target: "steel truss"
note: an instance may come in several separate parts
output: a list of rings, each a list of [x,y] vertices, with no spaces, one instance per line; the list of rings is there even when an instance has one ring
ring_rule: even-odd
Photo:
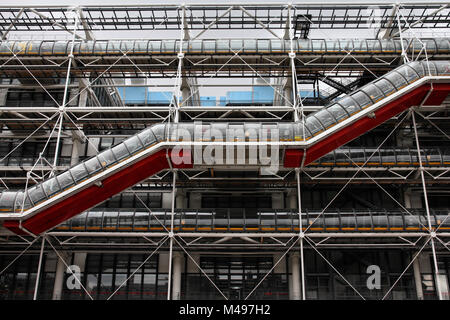
[[[66,32],[71,53],[63,57],[23,57],[15,53],[10,57],[0,59],[0,75],[21,79],[21,84],[1,84],[0,89],[41,89],[56,103],[53,107],[34,108],[0,106],[1,124],[8,128],[6,135],[17,138],[17,132],[25,132],[23,142],[45,131],[46,146],[51,139],[56,139],[57,150],[69,131],[74,131],[96,150],[91,141],[95,134],[104,136],[104,132],[89,134],[83,131],[103,125],[102,131],[130,129],[136,130],[150,123],[226,119],[232,121],[303,121],[305,113],[321,109],[321,103],[310,107],[298,91],[299,82],[311,76],[334,87],[333,98],[359,84],[364,76],[375,77],[391,69],[403,61],[432,58],[424,45],[418,56],[409,55],[403,46],[401,54],[359,56],[354,52],[345,50],[333,57],[296,55],[292,46],[296,36],[316,32],[327,38],[326,30],[342,29],[346,30],[370,28],[373,16],[366,5],[333,4],[326,7],[305,3],[288,5],[273,4],[241,6],[237,4],[223,5],[155,5],[103,7],[99,6],[85,6],[81,8],[41,7],[0,8],[0,36],[3,41],[11,39],[14,33],[25,31]],[[132,248],[148,253],[147,257],[108,299],[112,297],[146,261],[159,251],[169,251],[169,282],[167,299],[177,298],[171,291],[173,252],[184,252],[224,298],[228,298],[198,264],[190,253],[196,250],[250,249],[283,253],[266,276],[289,254],[298,253],[300,258],[300,276],[296,289],[296,298],[306,299],[304,249],[313,250],[330,265],[361,298],[366,299],[321,253],[322,248],[410,248],[418,251],[407,267],[383,298],[387,297],[406,271],[423,251],[430,251],[433,259],[435,278],[439,279],[438,254],[450,249],[449,240],[450,234],[431,227],[428,187],[432,183],[448,184],[450,168],[443,166],[432,168],[425,167],[420,157],[418,167],[367,167],[370,158],[360,166],[349,157],[350,166],[337,168],[303,167],[269,179],[263,186],[296,188],[300,233],[190,233],[173,231],[177,189],[210,187],[212,179],[209,170],[171,170],[142,183],[143,188],[151,184],[171,192],[171,228],[159,221],[164,231],[158,233],[114,232],[49,232],[38,237],[13,235],[1,232],[2,250],[14,252],[19,248],[24,248],[10,265],[0,271],[0,275],[28,250],[38,252],[40,256],[33,298],[37,298],[44,252],[54,251],[67,268],[68,264],[60,250],[107,248],[120,251]],[[301,226],[303,211],[301,200],[302,186],[321,181],[328,183],[343,183],[341,189],[323,209],[322,215],[347,186],[354,183],[373,183],[387,194],[384,183],[405,183],[422,186],[428,225],[421,232],[351,233],[312,233],[309,226]],[[179,32],[180,51],[167,55],[136,58],[126,49],[111,57],[74,57],[73,50],[77,40],[95,40],[98,33],[119,29],[126,32],[160,30]],[[199,89],[206,85],[197,84],[195,78],[218,78],[261,78],[266,86],[271,86],[282,104],[271,106],[245,106],[205,107],[198,104],[186,105],[187,100],[197,98]],[[267,36],[288,41],[291,47],[282,54],[259,56],[242,54],[242,48],[229,55],[185,55],[182,50],[183,42],[203,38],[211,30],[233,30],[267,31]],[[374,3],[380,11],[379,32],[384,38],[409,37],[422,41],[414,34],[420,29],[440,28],[447,32],[450,25],[450,11],[447,3],[382,5]],[[141,78],[152,86],[155,78],[172,78],[170,101],[167,105],[123,107],[114,78]],[[421,153],[418,121],[431,124],[444,138],[450,138],[442,123],[448,120],[448,102],[434,108],[418,106],[391,122],[391,131],[378,146],[378,151],[403,122],[411,121],[417,153]],[[57,165],[59,155],[57,151],[52,159],[44,159],[40,154],[33,166],[3,169],[26,172],[25,187],[33,180],[41,179],[65,168]],[[62,102],[55,99],[50,89],[64,90]],[[7,188],[11,180],[22,180],[16,176],[0,178]],[[144,203],[136,189],[130,189],[151,214],[151,209]],[[108,92],[106,103],[100,102],[101,89]],[[394,199],[405,214],[411,214],[406,206]],[[267,82],[266,77],[280,78],[276,85]],[[245,299],[249,298],[266,277],[264,276]],[[88,296],[93,299],[76,275],[71,271]],[[439,299],[443,298],[438,280],[436,286]],[[64,84],[54,83],[57,78],[65,78]],[[186,86],[186,79],[192,82]],[[222,177],[216,180],[227,181]]]

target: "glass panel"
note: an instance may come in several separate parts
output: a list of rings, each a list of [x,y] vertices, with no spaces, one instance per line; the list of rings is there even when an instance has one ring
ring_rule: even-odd
[[[215,52],[215,48],[216,42],[215,40],[204,40],[203,43],[203,52],[206,53],[213,53]]]
[[[134,218],[134,230],[138,230],[136,231],[142,230],[146,230],[148,229],[149,221],[149,213],[147,212],[136,212]]]
[[[326,129],[330,127],[331,125],[336,123],[336,121],[331,113],[326,109],[324,109],[314,114],[316,118],[318,118],[322,124],[325,128]]]
[[[376,86],[382,90],[382,91],[386,96],[396,91],[394,87],[390,82],[383,78],[376,82],[375,83]]]
[[[359,106],[358,106],[352,98],[349,97],[351,96],[345,96],[345,97],[339,100],[338,103],[344,108],[350,116],[354,114],[360,110]]]
[[[137,136],[134,136],[124,141],[125,145],[127,146],[128,150],[131,154],[133,154],[137,151],[143,148],[143,147]]]
[[[110,151],[109,149],[102,152],[98,155],[98,158],[101,163],[102,167],[106,167],[116,162],[116,160],[111,150]]]
[[[39,184],[29,189],[28,193],[31,200],[34,204],[35,205],[41,201],[46,198],[46,196],[40,184]]]
[[[310,40],[298,40],[298,50],[301,52],[310,52],[311,50],[311,44]]]
[[[369,84],[361,89],[361,91],[364,91],[367,95],[371,96],[370,97],[373,101],[375,103],[382,99],[384,96],[383,92],[377,87],[375,85],[371,84]]]
[[[86,177],[88,176],[88,173],[85,168],[83,163],[81,163],[76,166],[70,169],[70,171],[72,175],[76,182],[77,183],[78,183]]]
[[[158,141],[162,141],[165,140],[165,132],[166,126],[163,124],[158,124],[156,125],[151,127],[152,130],[154,135]]]
[[[403,66],[395,70],[404,76],[409,83],[414,82],[412,81],[418,79],[418,74],[414,71],[413,67],[412,69],[409,65],[403,65]]]
[[[217,52],[230,52],[230,47],[229,40],[219,39],[221,40],[217,40]]]
[[[117,226],[118,220],[118,212],[116,211],[114,212],[104,212],[103,217],[103,226],[102,224],[103,229],[108,230],[115,230]]]
[[[94,157],[84,163],[89,173],[89,175],[93,175],[92,174],[97,172],[102,169],[102,167],[97,157]]]
[[[256,50],[256,40],[250,39],[245,39],[244,42],[244,52],[255,52]]]
[[[395,86],[397,90],[399,90],[405,86],[407,85],[407,83],[403,76],[402,76],[398,73],[395,71],[393,71],[384,76],[384,78],[388,79]]]
[[[103,212],[101,211],[95,211],[93,212],[89,212],[87,219],[87,228],[90,229],[100,230],[102,223],[102,218]],[[74,226],[72,223],[72,228],[74,228]]]
[[[258,40],[258,44],[257,42],[258,47],[258,51],[263,52],[268,52],[270,49],[270,40]]]
[[[309,116],[306,118],[305,125],[311,131],[312,135],[314,135],[321,131],[325,130],[324,129],[321,125],[319,121],[313,116]]]
[[[130,155],[127,149],[123,143],[121,143],[111,149],[113,151],[115,158],[119,161],[129,156],[131,156]]]
[[[12,211],[13,209],[14,201],[17,195],[17,193],[15,192],[10,192],[6,191],[1,193],[0,202],[0,210],[3,211]]]
[[[60,190],[59,184],[58,183],[56,177],[54,177],[42,183],[42,187],[43,187],[45,191],[48,196],[52,196],[53,195]]]
[[[138,134],[138,136],[145,147],[149,146],[155,142],[156,142],[156,139],[151,128],[148,128]]]
[[[69,171],[65,171],[57,176],[58,181],[62,190],[63,190],[67,187],[72,185],[74,182],[71,176]]]
[[[273,39],[275,40],[271,40],[271,51],[274,52],[282,52],[283,48],[283,42],[280,40]]]
[[[345,111],[343,107],[338,104],[333,104],[333,105],[327,108],[330,113],[332,113],[335,118],[339,121],[348,117],[348,113]]]
[[[372,104],[372,102],[368,96],[363,92],[359,91],[357,91],[357,92],[351,95],[353,99],[357,101],[361,108],[365,108],[368,106]]]

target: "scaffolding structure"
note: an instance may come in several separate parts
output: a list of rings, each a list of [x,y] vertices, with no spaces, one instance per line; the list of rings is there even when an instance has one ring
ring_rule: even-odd
[[[305,118],[408,62],[421,61],[428,67],[426,76],[436,76],[422,100],[384,122],[371,131],[373,143],[369,146],[357,140],[305,165],[304,160],[294,166],[284,166],[276,173],[264,175],[260,164],[223,165],[202,163],[188,167],[169,166],[127,189],[123,194],[133,197],[132,211],[100,205],[49,230],[36,234],[20,226],[21,234],[0,227],[0,253],[16,256],[0,270],[0,278],[22,255],[32,253],[39,256],[32,298],[39,299],[45,254],[57,255],[58,262],[52,298],[60,299],[66,271],[78,283],[85,298],[94,299],[85,282],[72,268],[68,252],[134,252],[144,254],[146,258],[117,283],[106,299],[112,299],[149,260],[162,253],[167,262],[167,300],[181,298],[182,259],[205,278],[217,295],[227,300],[232,298],[201,265],[199,255],[265,254],[274,256],[273,264],[240,299],[250,299],[270,274],[282,264],[289,265],[289,299],[308,300],[308,290],[305,251],[314,252],[361,299],[368,298],[325,256],[324,251],[354,248],[371,250],[404,249],[413,254],[402,272],[384,289],[381,299],[392,299],[392,293],[406,272],[413,269],[417,299],[424,299],[419,258],[430,257],[435,297],[440,300],[449,299],[449,290],[439,261],[450,252],[450,204],[432,207],[432,195],[444,196],[450,192],[450,139],[448,91],[443,90],[438,103],[426,103],[442,84],[448,86],[449,76],[432,75],[431,66],[437,61],[450,61],[450,7],[444,2],[377,4],[311,4],[297,3],[253,5],[208,5],[204,4],[64,7],[58,6],[10,7],[0,6],[0,139],[4,152],[0,154],[0,192],[30,188],[98,153],[108,147],[153,125],[163,123],[168,125],[199,122],[236,124],[281,123],[301,125],[304,134],[298,143],[306,143]],[[229,194],[270,198],[272,210],[257,210],[258,219],[253,219],[254,211],[229,205],[225,213],[205,209],[202,200]],[[274,94],[270,102],[239,100],[225,104],[217,100],[206,106],[200,93],[258,87],[269,88]],[[332,195],[317,210],[305,209],[305,190],[316,186],[334,187]],[[360,186],[375,189],[397,207],[390,210],[346,190]],[[341,197],[350,197],[371,210],[334,211]],[[277,141],[271,144],[287,151],[289,142]],[[160,194],[161,202],[155,206],[149,199],[152,194]],[[152,100],[151,93],[162,91],[162,101]],[[132,102],[135,87],[144,98]],[[376,117],[375,113],[367,111],[366,119]],[[355,29],[364,35],[353,39]],[[398,189],[400,199],[391,193]]]

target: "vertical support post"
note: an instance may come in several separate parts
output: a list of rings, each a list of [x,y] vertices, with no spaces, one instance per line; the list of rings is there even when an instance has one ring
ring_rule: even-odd
[[[424,174],[424,170],[420,150],[420,146],[418,137],[416,121],[415,116],[415,111],[411,109],[414,131],[415,137],[418,156],[419,162],[419,168],[424,196],[425,207],[427,216],[428,227],[430,234],[431,239],[430,240],[432,250],[432,254],[435,272],[435,279],[437,295],[439,300],[442,300],[442,294],[440,288],[439,275],[439,271],[434,240],[436,233],[432,230],[430,213],[426,186]]]
[[[176,171],[173,171],[172,192],[171,216],[171,224],[169,234],[170,241],[169,250],[169,255],[168,276],[168,285],[167,300],[171,300],[172,284],[172,269],[173,247],[173,243],[174,231],[173,233],[174,217],[175,204],[176,186],[175,188],[176,182]]]
[[[288,22],[289,28],[290,50],[289,55],[291,67],[291,71],[292,91],[292,97],[294,116],[294,121],[297,122],[299,121],[299,116],[297,108],[297,86],[296,82],[297,80],[295,66],[295,53],[293,49],[293,41],[294,33],[292,29],[292,14],[291,10],[292,6],[291,4],[288,4],[288,17],[289,21]]]
[[[304,261],[304,254],[303,239],[305,235],[303,231],[302,218],[302,212],[301,193],[300,182],[301,184],[300,177],[300,168],[296,168],[297,190],[298,203],[299,217],[299,233],[300,251],[300,255],[301,277],[301,288],[302,294],[301,296],[302,300],[306,300],[305,287],[305,282]]]
[[[301,298],[300,287],[300,276],[299,257],[299,253],[295,252],[289,256],[289,263],[291,271],[291,278],[289,284],[289,291],[290,295],[289,299],[292,300],[300,300]]]
[[[59,149],[61,138],[62,125],[66,106],[67,103],[68,89],[70,79],[70,75],[71,67],[74,62],[74,57],[73,53],[74,45],[75,38],[78,25],[78,15],[75,14],[74,17],[75,21],[73,31],[70,53],[68,57],[69,60],[67,70],[63,99],[62,104],[59,108],[60,116],[60,121],[58,131],[57,140],[53,165],[53,168],[55,168],[57,164],[58,158]],[[51,173],[54,174],[54,169]]]
[[[181,283],[182,263],[182,255],[178,252],[177,252],[173,254],[173,277],[172,300],[180,300],[181,296]]]
[[[62,259],[58,257],[57,265],[56,270],[54,284],[52,296],[52,300],[61,300],[62,296],[62,292],[64,279],[65,269],[66,271],[65,265]],[[61,256],[65,259],[66,255],[61,252]]]
[[[42,235],[42,239],[40,253],[39,259],[38,268],[36,276],[36,280],[35,284],[33,300],[37,300],[38,291],[40,279],[42,264],[43,254],[45,243],[45,235]]]
[[[423,292],[421,275],[420,270],[420,265],[419,260],[420,256],[419,256],[414,260],[413,264],[413,268],[415,283],[417,298],[419,300],[423,300],[424,298]]]

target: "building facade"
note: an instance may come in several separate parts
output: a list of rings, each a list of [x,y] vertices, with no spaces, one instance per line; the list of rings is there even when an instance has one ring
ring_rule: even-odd
[[[450,141],[449,113],[450,69],[449,7],[446,3],[430,2],[387,5],[375,3],[366,5],[283,3],[273,4],[98,6],[72,7],[0,7],[0,299],[103,300],[107,299],[150,300],[184,299],[271,300],[386,299],[400,300],[449,299],[450,272],[449,217]]]

